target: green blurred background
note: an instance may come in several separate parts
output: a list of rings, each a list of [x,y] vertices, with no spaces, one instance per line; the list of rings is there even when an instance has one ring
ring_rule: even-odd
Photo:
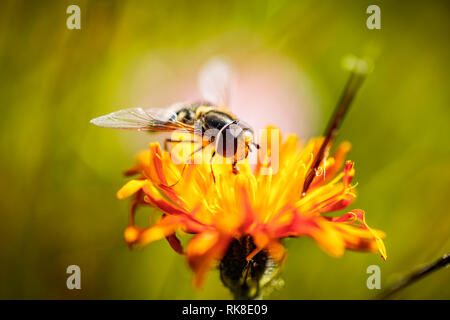
[[[340,259],[330,258],[310,238],[290,239],[285,243],[290,253],[282,275],[285,287],[270,297],[276,299],[368,299],[380,292],[366,288],[366,267],[373,264],[380,265],[383,289],[412,270],[450,251],[450,222],[448,205],[450,185],[449,74],[449,2],[353,1],[87,1],[2,1],[0,5],[0,34],[1,106],[0,129],[1,149],[0,298],[81,299],[227,299],[232,296],[221,285],[217,271],[211,272],[203,290],[195,291],[191,285],[192,276],[183,257],[173,252],[165,241],[154,243],[142,250],[128,251],[123,239],[130,203],[115,199],[115,193],[126,180],[121,173],[133,163],[136,152],[146,148],[151,138],[145,135],[97,128],[88,123],[91,118],[128,106],[158,106],[173,103],[184,97],[175,89],[195,81],[195,73],[204,61],[215,55],[226,55],[239,66],[261,55],[270,70],[276,69],[277,61],[289,61],[288,65],[302,74],[302,81],[290,82],[296,92],[311,92],[308,116],[293,120],[310,129],[302,131],[304,140],[321,133],[348,76],[341,66],[342,59],[346,54],[369,55],[376,59],[375,70],[366,81],[338,137],[351,141],[353,148],[348,157],[356,162],[359,197],[351,208],[365,208],[369,225],[385,231],[388,259],[385,263],[378,255],[348,252]],[[418,299],[450,299],[450,271],[446,268],[398,293],[395,298]],[[66,289],[66,267],[72,264],[81,266],[82,290]],[[77,3],[81,9],[81,30],[67,30],[66,25],[66,7]],[[366,29],[366,8],[372,4],[380,5],[382,30]],[[260,116],[270,119],[270,112],[265,110]]]

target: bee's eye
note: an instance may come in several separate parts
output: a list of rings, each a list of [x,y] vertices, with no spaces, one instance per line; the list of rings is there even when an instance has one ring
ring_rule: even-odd
[[[238,139],[240,135],[238,133],[236,136],[236,131],[229,127],[231,127],[232,126],[228,126],[228,127],[221,131],[219,134],[217,142],[217,152],[224,157],[228,158],[234,156],[236,153],[238,145]]]
[[[238,160],[241,160],[245,158],[248,152],[247,147],[253,143],[253,131],[249,127],[241,125],[241,123],[237,122],[229,125],[218,133],[216,149],[217,152],[224,157],[229,158],[233,157]]]

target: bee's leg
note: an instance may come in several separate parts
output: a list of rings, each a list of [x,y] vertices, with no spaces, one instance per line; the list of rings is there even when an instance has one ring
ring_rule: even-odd
[[[238,174],[239,172],[239,168],[237,166],[237,162],[233,162],[232,165],[232,170],[234,174]]]
[[[213,159],[216,154],[216,151],[214,150],[210,159],[210,166],[211,172],[213,179],[214,183],[216,182],[214,173],[212,163],[213,165]]]
[[[179,179],[173,184],[165,187],[174,187],[181,180],[183,176],[188,163],[189,162],[185,162],[183,165],[182,171],[181,172],[180,179]],[[190,159],[196,153],[202,150],[210,144],[206,144],[201,146],[192,152],[189,158]],[[183,142],[182,140],[181,142]]]
[[[170,188],[173,187],[179,183],[183,177],[185,170],[187,166],[187,163],[185,163],[184,162],[183,167],[181,171],[180,177],[176,182],[171,185],[166,186]]]

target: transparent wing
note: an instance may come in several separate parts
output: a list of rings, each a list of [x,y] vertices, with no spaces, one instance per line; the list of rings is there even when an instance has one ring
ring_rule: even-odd
[[[223,58],[213,58],[204,65],[199,74],[198,81],[198,85],[201,93],[204,99],[220,107],[229,106],[231,102],[231,97],[233,74],[231,67]]]
[[[131,108],[117,111],[91,120],[90,122],[98,126],[107,128],[122,129],[142,130],[166,132],[180,130],[191,132],[193,131],[193,127],[177,121],[177,115],[173,111],[165,109],[149,109],[145,110],[141,108]]]

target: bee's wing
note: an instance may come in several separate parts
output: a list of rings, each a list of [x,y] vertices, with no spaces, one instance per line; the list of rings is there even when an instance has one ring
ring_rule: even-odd
[[[204,65],[200,71],[198,78],[198,85],[204,99],[220,107],[230,106],[231,101],[231,97],[233,74],[231,67],[226,61],[220,58],[213,58]]]
[[[193,127],[177,121],[177,115],[172,111],[165,109],[149,109],[145,110],[141,108],[131,108],[117,111],[91,120],[90,122],[98,126],[108,128],[121,129],[144,130],[162,132],[168,132],[178,130],[190,132],[194,131]]]

